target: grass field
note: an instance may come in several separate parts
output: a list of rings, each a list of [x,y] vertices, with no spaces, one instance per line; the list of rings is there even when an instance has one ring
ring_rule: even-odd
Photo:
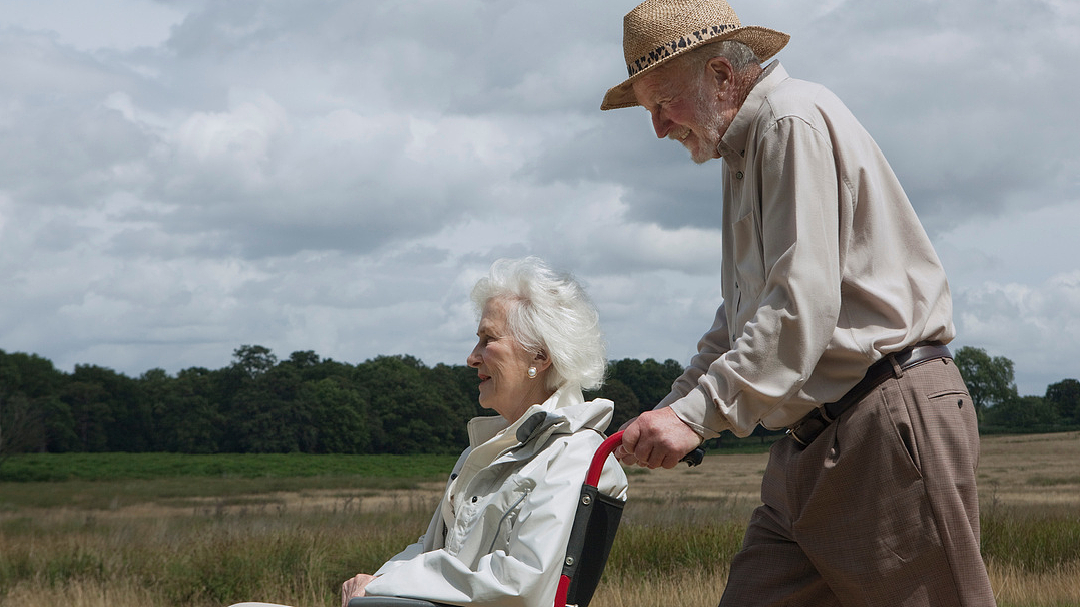
[[[101,456],[42,456],[6,463],[0,474],[0,604],[9,607],[108,607],[222,606],[241,600],[268,600],[306,607],[337,605],[340,582],[358,571],[372,571],[421,532],[440,493],[442,476],[454,458],[367,458],[360,456],[192,456],[106,454]],[[630,470],[631,498],[604,580],[592,604],[597,607],[626,607],[642,605],[711,606],[718,602],[730,559],[739,546],[747,517],[757,502],[758,485],[767,454],[711,454],[700,468],[669,471]],[[1080,603],[1080,432],[1030,436],[984,437],[979,477],[983,517],[983,548],[1000,606],[1062,606]],[[23,464],[49,476],[17,476],[36,481],[12,482]]]

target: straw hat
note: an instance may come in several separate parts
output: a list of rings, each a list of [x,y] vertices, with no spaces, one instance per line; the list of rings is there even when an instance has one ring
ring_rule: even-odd
[[[607,91],[601,106],[602,110],[614,109],[639,105],[632,87],[633,82],[665,62],[703,44],[725,40],[736,40],[749,46],[762,62],[770,58],[785,46],[789,38],[788,34],[757,26],[742,26],[735,12],[725,0],[647,0],[624,16],[624,52],[629,79]]]

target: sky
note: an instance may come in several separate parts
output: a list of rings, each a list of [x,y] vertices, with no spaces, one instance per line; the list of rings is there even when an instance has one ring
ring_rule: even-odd
[[[626,78],[621,46],[622,18],[636,0],[6,0],[0,15],[0,350],[40,354],[68,373],[78,364],[102,365],[135,377],[149,370],[226,367],[240,345],[263,345],[282,358],[303,350],[353,364],[381,355],[410,354],[429,364],[463,364],[473,344],[477,317],[467,294],[496,258],[536,255],[580,278],[599,307],[610,357],[688,361],[720,302],[720,161],[694,165],[680,144],[656,139],[645,109],[598,110],[605,90]],[[780,29],[793,37],[777,58],[793,77],[820,82],[838,94],[877,140],[904,185],[950,276],[959,346],[973,346],[1014,361],[1019,393],[1041,395],[1051,383],[1080,376],[1080,125],[1080,4],[1072,0],[733,1],[742,23]]]

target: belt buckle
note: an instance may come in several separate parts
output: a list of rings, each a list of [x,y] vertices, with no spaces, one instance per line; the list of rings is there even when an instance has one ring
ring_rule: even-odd
[[[819,407],[811,411],[787,429],[787,434],[791,436],[794,441],[803,448],[807,447],[821,432],[826,427],[833,421],[828,414],[824,412],[823,408]],[[807,424],[812,422],[821,426],[816,431],[812,431],[813,436],[805,439],[799,436],[798,432]]]
[[[796,425],[787,428],[786,433],[788,435],[799,445],[804,448],[810,444],[804,441],[798,436],[797,431],[802,425],[801,419]]]

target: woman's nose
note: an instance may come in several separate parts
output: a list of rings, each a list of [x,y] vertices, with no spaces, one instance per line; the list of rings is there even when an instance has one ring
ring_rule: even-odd
[[[467,357],[467,366],[475,368],[480,365],[480,357],[478,352],[479,348],[478,344]]]

